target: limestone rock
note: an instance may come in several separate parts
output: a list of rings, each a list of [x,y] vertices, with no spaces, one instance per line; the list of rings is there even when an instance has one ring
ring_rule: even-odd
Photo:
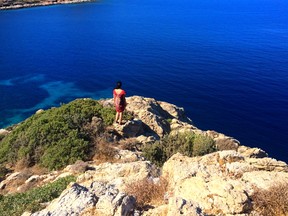
[[[135,206],[136,202],[135,198],[131,196],[127,196],[125,193],[121,192],[117,189],[115,185],[108,185],[105,189],[105,193],[101,196],[100,196],[98,201],[96,205],[97,212],[102,214],[105,215],[115,215],[124,216],[129,215],[130,212],[133,211]]]
[[[44,110],[42,109],[38,109],[40,110],[37,110],[35,114],[39,114],[44,112]]]
[[[28,178],[25,182],[25,184],[31,183],[32,182],[36,182],[40,180],[42,180],[46,177],[38,175],[37,175],[32,175],[32,176]]]
[[[4,136],[10,133],[9,132],[9,131],[5,129],[0,129],[0,137],[1,135]]]
[[[251,197],[254,191],[255,186],[259,188],[266,189],[277,183],[287,182],[288,173],[286,169],[288,164],[267,158],[247,158],[233,150],[229,150],[212,153],[201,157],[196,157],[192,158],[184,156],[178,153],[172,156],[163,166],[163,177],[167,179],[169,183],[169,191],[173,194],[172,198],[179,197],[185,200],[191,200],[199,204],[200,208],[207,214],[218,215],[230,215],[249,214],[252,209]]]
[[[144,133],[144,129],[143,126],[144,126],[141,120],[132,120],[127,122],[126,122],[121,129],[120,134],[124,137],[136,137]]]
[[[155,208],[151,209],[146,212],[143,213],[143,216],[182,216],[180,215],[187,216],[204,216],[204,215],[201,208],[200,207],[196,202],[192,201],[188,201],[183,199],[179,197],[174,197],[170,199],[169,198],[169,203],[164,205],[159,206]]]
[[[16,181],[18,181],[18,179],[23,179],[23,173],[21,172],[15,172],[11,174],[8,177],[0,183],[0,190],[2,190],[6,188],[7,186],[14,185],[12,184]]]
[[[153,136],[147,136],[141,135],[136,138],[136,139],[139,143],[143,144],[152,143],[156,141],[156,138]]]
[[[201,208],[200,207],[196,202],[188,200],[188,201],[179,197],[175,197],[177,198],[170,199],[168,209],[167,216],[175,216],[179,215],[188,216],[204,216],[204,215]]]
[[[237,150],[240,144],[240,142],[232,137],[227,136],[221,133],[219,133],[215,131],[208,130],[207,132],[206,130],[206,134],[212,138],[214,140],[218,150]]]
[[[152,136],[152,140],[158,139],[162,137],[167,134],[175,134],[185,132],[191,132],[201,134],[205,134],[209,136],[216,142],[216,146],[221,150],[237,150],[240,144],[240,142],[232,137],[227,136],[223,134],[213,131],[203,131],[194,126],[191,120],[186,116],[183,108],[174,105],[166,102],[158,101],[152,98],[147,98],[138,96],[126,97],[127,105],[126,110],[133,113],[135,119],[127,122],[123,125],[114,124],[114,127],[116,131],[124,137],[139,137],[139,140],[143,141],[143,137],[149,137],[150,140],[144,138],[144,143],[150,142]],[[113,99],[107,99],[98,101],[104,106],[113,107]]]
[[[181,120],[179,121],[186,122],[192,124],[192,120],[186,116],[185,111],[184,113],[184,108],[175,106],[175,105],[166,102],[160,101],[158,101],[158,102],[162,109],[166,111],[172,116],[176,119]]]
[[[170,127],[168,121],[167,123],[167,119],[171,119],[174,117],[160,106],[160,105],[155,99],[151,98],[147,98],[136,96],[133,97],[128,97],[127,100],[128,105],[127,105],[126,109],[131,112],[133,112],[135,116],[151,129],[151,133],[153,131],[160,137],[170,132]]]
[[[84,162],[79,160],[77,161],[73,164],[72,165],[68,165],[63,171],[68,172],[72,174],[82,173],[86,171],[88,167],[88,163],[86,162]]]
[[[252,158],[261,158],[268,157],[268,154],[266,152],[259,148],[252,148],[244,146],[239,146],[238,151],[242,156]]]
[[[270,158],[258,158],[260,159],[254,158],[246,158],[246,162],[252,166],[256,169],[258,170],[275,171],[281,171],[288,172],[288,166],[285,162],[281,161],[277,161],[276,159]]]
[[[151,163],[147,161],[135,161],[137,162],[123,163],[105,163],[95,166],[94,165],[94,170],[89,170],[84,173],[77,178],[77,182],[82,182],[86,185],[94,181],[107,182],[105,183],[115,184],[119,186],[118,190],[119,189],[123,189],[125,183],[129,183],[146,178],[148,176],[153,172],[153,167]]]
[[[252,207],[252,205],[246,191],[247,192],[246,183],[233,180],[225,180],[221,178],[214,177],[213,179],[209,180],[198,177],[192,177],[190,178],[184,179],[178,182],[175,188],[175,196],[178,197],[180,196],[186,200],[192,200],[197,202],[207,212],[214,214],[220,213],[223,214],[237,214],[250,211]]]
[[[276,184],[280,183],[284,183],[288,182],[288,173],[286,172],[278,172],[272,171],[274,172],[264,171],[253,171],[251,172],[247,172],[243,174],[242,180],[249,183],[262,189],[268,189]]]
[[[142,214],[141,215],[146,216],[167,216],[168,212],[168,205],[160,205],[162,206],[158,206],[152,209],[150,209],[147,211],[146,211]],[[140,216],[140,212],[139,214]]]
[[[88,191],[88,189],[76,183],[75,183],[71,186],[72,187],[65,190],[58,199],[54,200],[47,208],[41,211],[32,214],[31,216],[44,216],[51,215],[49,216],[69,215],[73,216],[80,215],[81,212],[85,210],[85,209],[95,205],[97,201],[97,197],[95,195]]]
[[[171,134],[174,134],[188,132],[192,132],[196,130],[197,128],[190,124],[185,122],[183,122],[177,119],[172,119],[172,120],[170,124]]]

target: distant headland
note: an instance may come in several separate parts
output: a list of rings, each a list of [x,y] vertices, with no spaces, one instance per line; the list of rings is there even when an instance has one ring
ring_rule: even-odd
[[[70,4],[75,3],[92,2],[96,0],[0,0],[0,10],[4,10],[17,9],[33,7],[44,6],[54,5],[59,4]]]

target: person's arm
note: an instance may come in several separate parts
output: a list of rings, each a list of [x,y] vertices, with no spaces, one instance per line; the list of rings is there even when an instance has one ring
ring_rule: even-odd
[[[113,93],[113,103],[115,106],[115,101],[116,93],[114,88]]]

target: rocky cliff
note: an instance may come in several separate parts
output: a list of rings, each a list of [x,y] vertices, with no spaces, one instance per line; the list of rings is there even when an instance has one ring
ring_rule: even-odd
[[[102,162],[96,159],[91,161],[74,163],[62,170],[43,175],[27,175],[25,182],[15,190],[20,191],[32,182],[35,186],[44,184],[69,175],[77,176],[76,182],[70,184],[58,198],[48,203],[44,203],[45,209],[34,213],[28,212],[22,214],[26,216],[63,215],[113,215],[117,216],[140,215],[192,215],[264,215],[263,209],[257,206],[255,195],[261,191],[265,191],[279,185],[287,185],[288,179],[288,167],[286,163],[270,158],[262,149],[241,146],[240,142],[229,136],[213,131],[205,131],[198,129],[186,115],[183,109],[171,104],[153,99],[136,96],[127,98],[127,111],[133,112],[134,118],[121,125],[115,124],[109,127],[110,132],[119,138],[118,142],[131,140],[139,146],[146,144],[150,144],[167,134],[176,134],[185,132],[192,133],[204,134],[210,137],[215,141],[218,151],[203,156],[189,157],[179,153],[174,154],[160,169],[151,162],[146,160],[138,148],[125,149],[115,146],[116,153],[112,162]],[[0,184],[0,188],[4,190],[15,184],[17,177],[21,176],[21,171],[8,175]],[[99,101],[105,106],[112,106],[112,99]],[[274,215],[287,215],[288,211],[286,207]],[[282,196],[287,195],[287,190],[283,190]],[[9,133],[3,129],[1,133]],[[141,204],[140,199],[144,200]]]

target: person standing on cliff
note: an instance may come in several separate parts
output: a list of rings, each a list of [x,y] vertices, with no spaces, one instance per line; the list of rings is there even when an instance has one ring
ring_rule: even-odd
[[[121,126],[122,122],[123,112],[125,110],[126,106],[127,105],[125,95],[126,97],[126,93],[122,88],[122,82],[120,81],[119,80],[116,84],[116,86],[113,91],[113,98],[114,104],[116,111],[115,123],[119,123]]]

